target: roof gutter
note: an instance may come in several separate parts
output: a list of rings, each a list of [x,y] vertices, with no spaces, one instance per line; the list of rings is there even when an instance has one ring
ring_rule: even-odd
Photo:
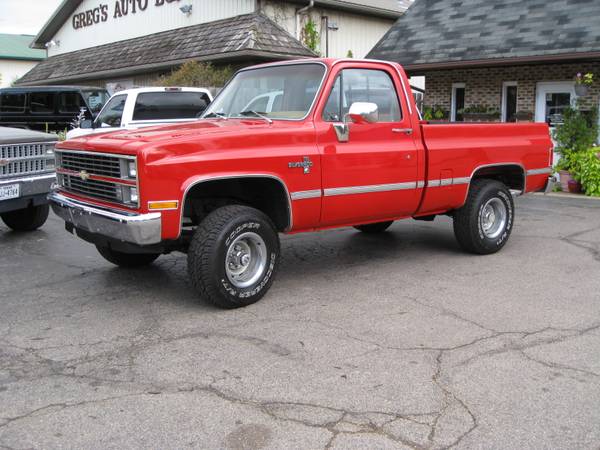
[[[452,69],[477,68],[516,65],[552,63],[555,62],[567,62],[588,59],[600,60],[600,51],[594,52],[568,53],[553,55],[547,55],[520,57],[498,58],[478,60],[462,61],[451,61],[435,63],[412,64],[404,65],[404,69],[412,75],[417,75],[422,72]]]
[[[362,2],[363,4],[351,2],[346,0],[314,0],[314,7],[320,7],[360,14],[364,14],[373,17],[377,17],[395,20],[402,16],[405,13],[399,9],[390,9],[364,4],[369,2]],[[291,0],[291,2],[298,3],[306,3],[306,1],[299,1]]]

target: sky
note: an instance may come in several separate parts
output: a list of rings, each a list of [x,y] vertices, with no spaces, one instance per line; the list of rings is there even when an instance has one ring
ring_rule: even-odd
[[[57,8],[62,0],[0,0],[0,33],[36,35]]]

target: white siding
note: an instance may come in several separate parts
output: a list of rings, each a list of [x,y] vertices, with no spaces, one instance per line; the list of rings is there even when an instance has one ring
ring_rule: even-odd
[[[316,23],[320,38],[320,55],[338,58],[346,57],[350,49],[355,58],[363,58],[393,25],[394,21],[390,19],[368,17],[363,15],[355,14],[322,8],[315,8],[310,11],[310,18]],[[308,19],[307,15],[300,16],[302,23],[298,27],[296,15],[298,5],[284,3],[272,0],[262,1],[262,12],[276,22],[294,36],[299,37],[303,25]],[[329,23],[337,25],[337,31],[329,30],[328,36],[329,42],[329,51],[326,55],[326,44],[327,36],[324,16],[329,17]]]
[[[148,0],[148,5],[146,9],[133,14],[129,11],[128,15],[114,18],[115,4],[116,0],[108,0],[100,2],[96,0],[84,0],[74,13],[75,14],[97,7],[101,4],[108,4],[108,18],[106,22],[101,22],[88,27],[73,29],[72,14],[53,38],[59,45],[51,46],[48,51],[50,56],[137,37],[168,30],[204,23],[253,12],[255,5],[254,0],[181,0],[169,4],[165,2],[162,6],[155,6],[157,0]],[[187,4],[193,4],[192,14],[188,17],[178,9]]]
[[[9,87],[11,84],[30,70],[39,63],[35,61],[7,60],[0,60],[0,88],[5,87]]]

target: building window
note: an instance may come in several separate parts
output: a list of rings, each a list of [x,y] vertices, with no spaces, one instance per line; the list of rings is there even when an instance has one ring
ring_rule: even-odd
[[[516,122],[517,104],[517,93],[518,91],[517,82],[504,82],[502,90],[502,122]]]
[[[451,114],[451,121],[462,122],[463,120],[463,110],[465,106],[465,83],[454,83],[452,86]]]

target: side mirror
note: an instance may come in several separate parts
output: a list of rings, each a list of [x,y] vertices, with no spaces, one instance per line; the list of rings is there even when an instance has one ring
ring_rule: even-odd
[[[354,102],[351,106],[347,115],[351,121],[358,124],[363,123],[377,123],[379,120],[379,115],[378,108],[377,104],[373,103],[365,102]]]
[[[91,129],[93,128],[93,124],[92,120],[86,119],[87,120],[82,120],[79,125],[79,128],[84,129]]]
[[[374,103],[364,102],[354,102],[351,106],[348,113],[345,115],[343,123],[335,123],[333,126],[339,142],[348,142],[350,133],[349,122],[360,124],[363,123],[377,123],[379,119],[378,105]]]

